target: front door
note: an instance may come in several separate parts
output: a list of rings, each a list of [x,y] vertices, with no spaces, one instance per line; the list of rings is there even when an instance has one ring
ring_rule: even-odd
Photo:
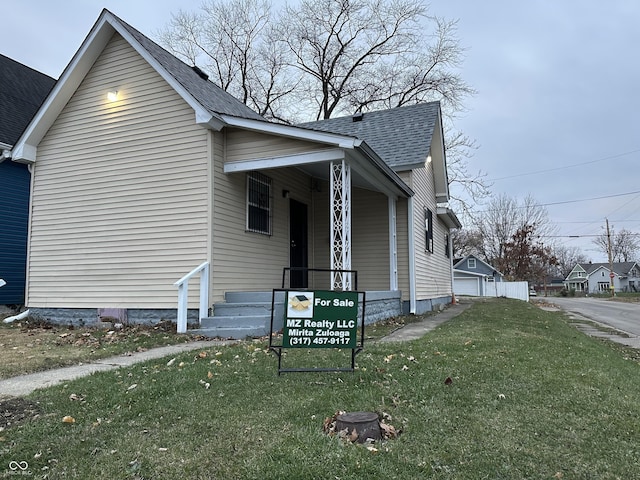
[[[299,267],[308,268],[308,224],[307,205],[290,198],[290,267]],[[290,288],[308,288],[308,273],[305,271],[298,271],[294,270],[290,272]]]

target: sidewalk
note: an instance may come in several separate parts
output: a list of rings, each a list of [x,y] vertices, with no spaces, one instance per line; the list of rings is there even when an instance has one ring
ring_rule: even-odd
[[[27,395],[38,389],[52,386],[101,371],[106,371],[128,366],[144,361],[177,354],[188,351],[236,343],[233,341],[209,340],[211,341],[196,341],[187,343],[156,348],[141,352],[102,359],[94,362],[49,370],[21,376],[0,380],[0,398],[7,396],[22,396]]]
[[[129,366],[144,361],[178,354],[187,351],[231,344],[235,341],[209,340],[211,341],[198,341],[182,344],[156,348],[141,352],[102,359],[95,362],[48,370],[31,374],[0,380],[0,399],[6,397],[25,396],[37,389],[53,386],[101,371],[106,371]],[[419,322],[407,325],[378,340],[382,342],[399,342],[408,341],[419,338],[444,322],[458,315],[471,306],[472,302],[467,300],[460,304],[451,305],[441,312],[431,315],[426,319]]]
[[[415,340],[421,337],[443,323],[459,315],[472,305],[473,301],[465,298],[462,303],[458,302],[456,304],[450,305],[441,312],[430,315],[424,320],[414,323],[409,324],[395,331],[379,340],[379,342],[398,342]]]

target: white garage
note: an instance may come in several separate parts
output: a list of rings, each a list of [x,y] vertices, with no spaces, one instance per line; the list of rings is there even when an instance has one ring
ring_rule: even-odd
[[[454,292],[456,296],[466,295],[471,296],[480,296],[479,278],[458,278],[454,277]]]
[[[454,269],[453,287],[454,293],[457,296],[467,295],[468,296],[484,296],[484,289],[485,275]]]

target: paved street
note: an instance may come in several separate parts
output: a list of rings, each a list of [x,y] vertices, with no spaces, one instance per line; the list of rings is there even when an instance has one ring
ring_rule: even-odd
[[[614,328],[635,336],[640,336],[640,304],[636,303],[628,303],[605,300],[605,299],[556,297],[547,300],[566,311],[577,313],[594,321],[608,325]]]

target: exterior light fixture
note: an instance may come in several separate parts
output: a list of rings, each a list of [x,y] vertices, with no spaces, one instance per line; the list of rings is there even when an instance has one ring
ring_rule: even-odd
[[[107,98],[110,102],[114,102],[117,101],[118,97],[118,92],[114,90],[115,91],[109,91],[107,94]]]
[[[432,158],[430,154],[429,154],[426,160],[427,163],[431,163],[432,162]]]

